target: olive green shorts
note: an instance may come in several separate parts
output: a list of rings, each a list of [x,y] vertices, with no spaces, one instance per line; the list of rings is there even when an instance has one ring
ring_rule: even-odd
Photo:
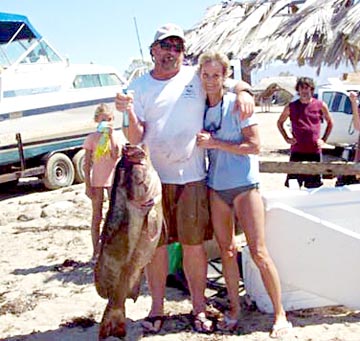
[[[202,181],[192,182],[182,185],[172,184],[162,184],[162,200],[164,219],[163,229],[159,244],[159,246],[176,242],[187,245],[199,245],[205,240],[212,239],[213,231],[210,220],[209,208],[208,191],[205,180]]]

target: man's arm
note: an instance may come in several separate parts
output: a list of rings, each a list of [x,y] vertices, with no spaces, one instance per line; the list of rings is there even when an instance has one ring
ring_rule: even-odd
[[[323,114],[327,125],[323,136],[322,139],[323,142],[326,142],[332,130],[333,126],[333,120],[328,108],[327,104],[324,102],[323,101],[322,110]]]
[[[255,108],[255,102],[254,97],[252,93],[250,84],[244,81],[240,80],[239,81],[231,80],[232,84],[231,88],[233,93],[237,94],[237,98],[235,103],[234,110],[235,112],[240,111],[240,119],[244,120],[245,119],[252,116],[254,112]]]
[[[296,143],[296,139],[293,137],[289,137],[287,132],[284,127],[284,125],[287,119],[289,118],[290,114],[290,110],[289,105],[286,105],[283,110],[283,111],[279,117],[277,123],[278,130],[279,130],[284,139],[287,143],[292,144]]]
[[[137,117],[134,110],[133,99],[133,95],[128,95],[121,93],[117,93],[115,100],[115,105],[117,110],[123,112],[127,112],[129,121],[129,126],[126,132],[124,129],[124,133],[129,142],[133,144],[137,144],[141,142],[145,131],[144,124]]]
[[[352,111],[354,127],[356,130],[360,131],[360,119],[358,109],[358,103],[357,94],[354,92],[350,92],[350,98]]]
[[[216,149],[239,155],[258,154],[260,153],[260,141],[258,128],[256,124],[243,128],[242,127],[242,132],[244,139],[238,143],[226,141],[219,139],[215,138],[208,132],[204,131],[197,134],[197,145],[204,148],[211,149]]]

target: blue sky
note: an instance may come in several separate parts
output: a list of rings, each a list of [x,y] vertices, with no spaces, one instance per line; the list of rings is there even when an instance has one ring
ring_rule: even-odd
[[[134,17],[136,18],[144,59],[150,59],[148,48],[158,27],[169,22],[174,22],[186,29],[192,28],[204,15],[207,8],[220,2],[215,0],[183,0],[179,1],[163,0],[63,0],[59,1],[49,0],[0,0],[0,11],[25,15],[33,25],[62,56],[67,55],[73,63],[82,63],[93,62],[115,66],[123,74],[133,59],[141,57],[134,21]]]
[[[134,16],[136,19],[144,58],[150,60],[148,48],[158,27],[169,22],[174,22],[186,29],[191,28],[202,19],[208,7],[220,3],[220,0],[183,0],[179,1],[163,0],[58,0],[0,0],[0,11],[25,15],[34,26],[61,55],[69,57],[71,62],[80,63],[92,62],[116,66],[122,75],[134,58],[140,59],[141,57],[134,21]],[[351,66],[341,67],[337,70],[327,68],[323,68],[321,74],[317,76],[314,68],[305,67],[299,68],[295,63],[283,65],[275,68],[279,63],[265,67],[261,70],[253,72],[252,80],[255,85],[261,78],[269,76],[276,76],[282,71],[288,70],[296,76],[306,75],[314,78],[318,85],[326,82],[328,77],[337,77],[346,71],[353,71]]]

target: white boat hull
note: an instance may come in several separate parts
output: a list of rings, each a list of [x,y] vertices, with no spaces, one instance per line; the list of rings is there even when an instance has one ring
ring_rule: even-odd
[[[359,291],[360,275],[358,264],[360,257],[360,191],[360,184],[342,187],[330,188],[323,188],[309,191],[291,190],[286,190],[279,192],[268,192],[263,195],[266,208],[266,242],[270,253],[278,269],[282,285],[282,294],[283,302],[285,310],[291,310],[332,305],[343,305],[355,309],[360,309],[360,295]],[[243,262],[245,288],[251,299],[256,302],[259,309],[265,312],[273,312],[271,303],[263,285],[259,272],[249,256],[249,251],[245,248]]]
[[[122,113],[117,112],[114,108],[114,98],[105,98],[101,100],[82,102],[82,106],[78,103],[70,104],[63,110],[46,112],[43,108],[43,113],[34,115],[10,119],[0,122],[0,165],[12,164],[20,161],[17,145],[16,134],[20,132],[24,150],[25,160],[45,153],[80,145],[89,133],[96,130],[96,124],[94,121],[94,114],[96,106],[101,102],[107,102],[114,109],[115,117],[114,128],[121,129],[123,120]],[[122,142],[125,142],[125,136]]]
[[[74,64],[68,59],[61,56],[34,28],[25,16],[0,12],[0,105],[0,185],[4,183],[15,184],[21,177],[38,176],[44,179],[45,186],[50,189],[68,186],[74,182],[81,182],[84,178],[83,166],[84,160],[83,142],[88,134],[97,130],[94,118],[96,107],[102,103],[108,103],[115,113],[114,129],[121,131],[123,118],[121,113],[116,112],[114,108],[114,99],[117,93],[123,91],[127,83],[114,67],[91,63],[85,64]],[[126,142],[125,136],[121,133],[121,144]]]

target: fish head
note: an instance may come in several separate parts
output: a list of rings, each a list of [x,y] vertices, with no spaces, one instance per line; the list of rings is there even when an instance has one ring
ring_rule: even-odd
[[[147,205],[152,202],[154,198],[161,193],[161,185],[158,180],[158,176],[154,176],[154,170],[150,161],[149,152],[146,145],[135,145],[127,144],[123,149],[123,156],[125,160],[126,176],[126,182],[127,196],[129,200],[141,206],[143,205]]]

